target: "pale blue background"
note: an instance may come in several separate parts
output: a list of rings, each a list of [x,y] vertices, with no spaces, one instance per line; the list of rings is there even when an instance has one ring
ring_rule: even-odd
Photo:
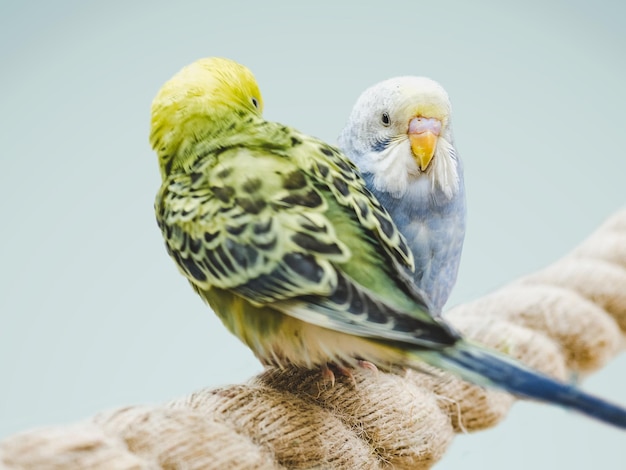
[[[102,409],[128,404],[157,403],[205,386],[241,382],[262,369],[251,354],[230,335],[190,289],[166,254],[151,209],[159,181],[156,160],[147,143],[150,101],[163,82],[184,65],[202,56],[221,55],[239,60],[255,71],[266,101],[266,116],[334,142],[359,92],[377,81],[400,74],[424,74],[439,80],[452,96],[458,148],[465,160],[469,202],[469,227],[462,268],[452,304],[469,300],[563,256],[614,211],[625,205],[626,14],[619,2],[527,2],[505,6],[500,2],[433,1],[377,2],[335,0],[307,2],[88,2],[76,1],[0,3],[0,392],[0,437],[38,425],[72,422]],[[506,422],[491,431],[458,438],[438,468],[624,469],[625,434],[560,409],[526,403],[516,405]],[[586,388],[626,405],[625,356],[586,382]]]

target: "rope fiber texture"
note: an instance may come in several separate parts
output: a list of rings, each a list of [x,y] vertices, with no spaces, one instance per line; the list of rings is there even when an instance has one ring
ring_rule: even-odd
[[[268,369],[245,384],[203,390],[159,406],[133,406],[104,412],[74,425],[37,429],[14,435],[0,443],[0,470],[88,468],[93,469],[286,469],[330,468],[335,469],[427,469],[441,459],[456,433],[493,427],[505,417],[514,399],[507,394],[471,385],[437,370],[424,368],[426,373],[407,372],[403,376],[365,370],[354,371],[354,379],[339,375],[334,386],[323,380],[320,371]],[[571,253],[543,270],[520,279],[483,298],[451,309],[445,316],[467,336],[508,353],[535,368],[565,381],[572,372],[584,375],[602,367],[623,348],[626,325],[626,209],[612,217]]]

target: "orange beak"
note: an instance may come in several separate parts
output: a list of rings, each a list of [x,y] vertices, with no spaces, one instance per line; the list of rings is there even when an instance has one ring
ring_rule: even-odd
[[[416,162],[421,171],[425,171],[428,167],[435,153],[437,142],[441,129],[441,122],[433,118],[427,118],[420,116],[416,116],[409,121],[408,135],[413,155]]]

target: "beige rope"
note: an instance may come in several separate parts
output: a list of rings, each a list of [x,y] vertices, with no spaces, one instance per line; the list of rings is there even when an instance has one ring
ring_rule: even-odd
[[[259,469],[304,468],[429,468],[442,457],[456,432],[478,430],[493,426],[503,419],[514,400],[506,394],[476,387],[430,368],[430,374],[409,372],[404,376],[356,370],[355,383],[341,375],[334,386],[322,381],[319,371],[269,369],[246,384],[201,391],[158,407],[134,406],[101,413],[87,421],[69,426],[39,429],[12,436],[0,443],[0,469],[177,469],[238,468]],[[564,380],[569,372],[588,373],[601,367],[622,348],[626,325],[626,209],[610,219],[572,253],[542,271],[523,278],[483,298],[450,310],[448,317],[465,335],[511,354],[534,367]]]

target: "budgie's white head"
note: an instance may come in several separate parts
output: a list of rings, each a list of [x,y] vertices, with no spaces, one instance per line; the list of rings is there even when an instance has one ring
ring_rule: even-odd
[[[372,173],[376,190],[388,191],[396,197],[401,197],[410,189],[416,186],[428,185],[428,189],[439,188],[445,197],[452,198],[460,188],[460,163],[454,149],[450,119],[451,105],[446,91],[437,82],[425,77],[406,76],[394,78],[381,82],[365,90],[358,99],[347,123],[339,138],[339,146],[360,168],[364,173]]]

